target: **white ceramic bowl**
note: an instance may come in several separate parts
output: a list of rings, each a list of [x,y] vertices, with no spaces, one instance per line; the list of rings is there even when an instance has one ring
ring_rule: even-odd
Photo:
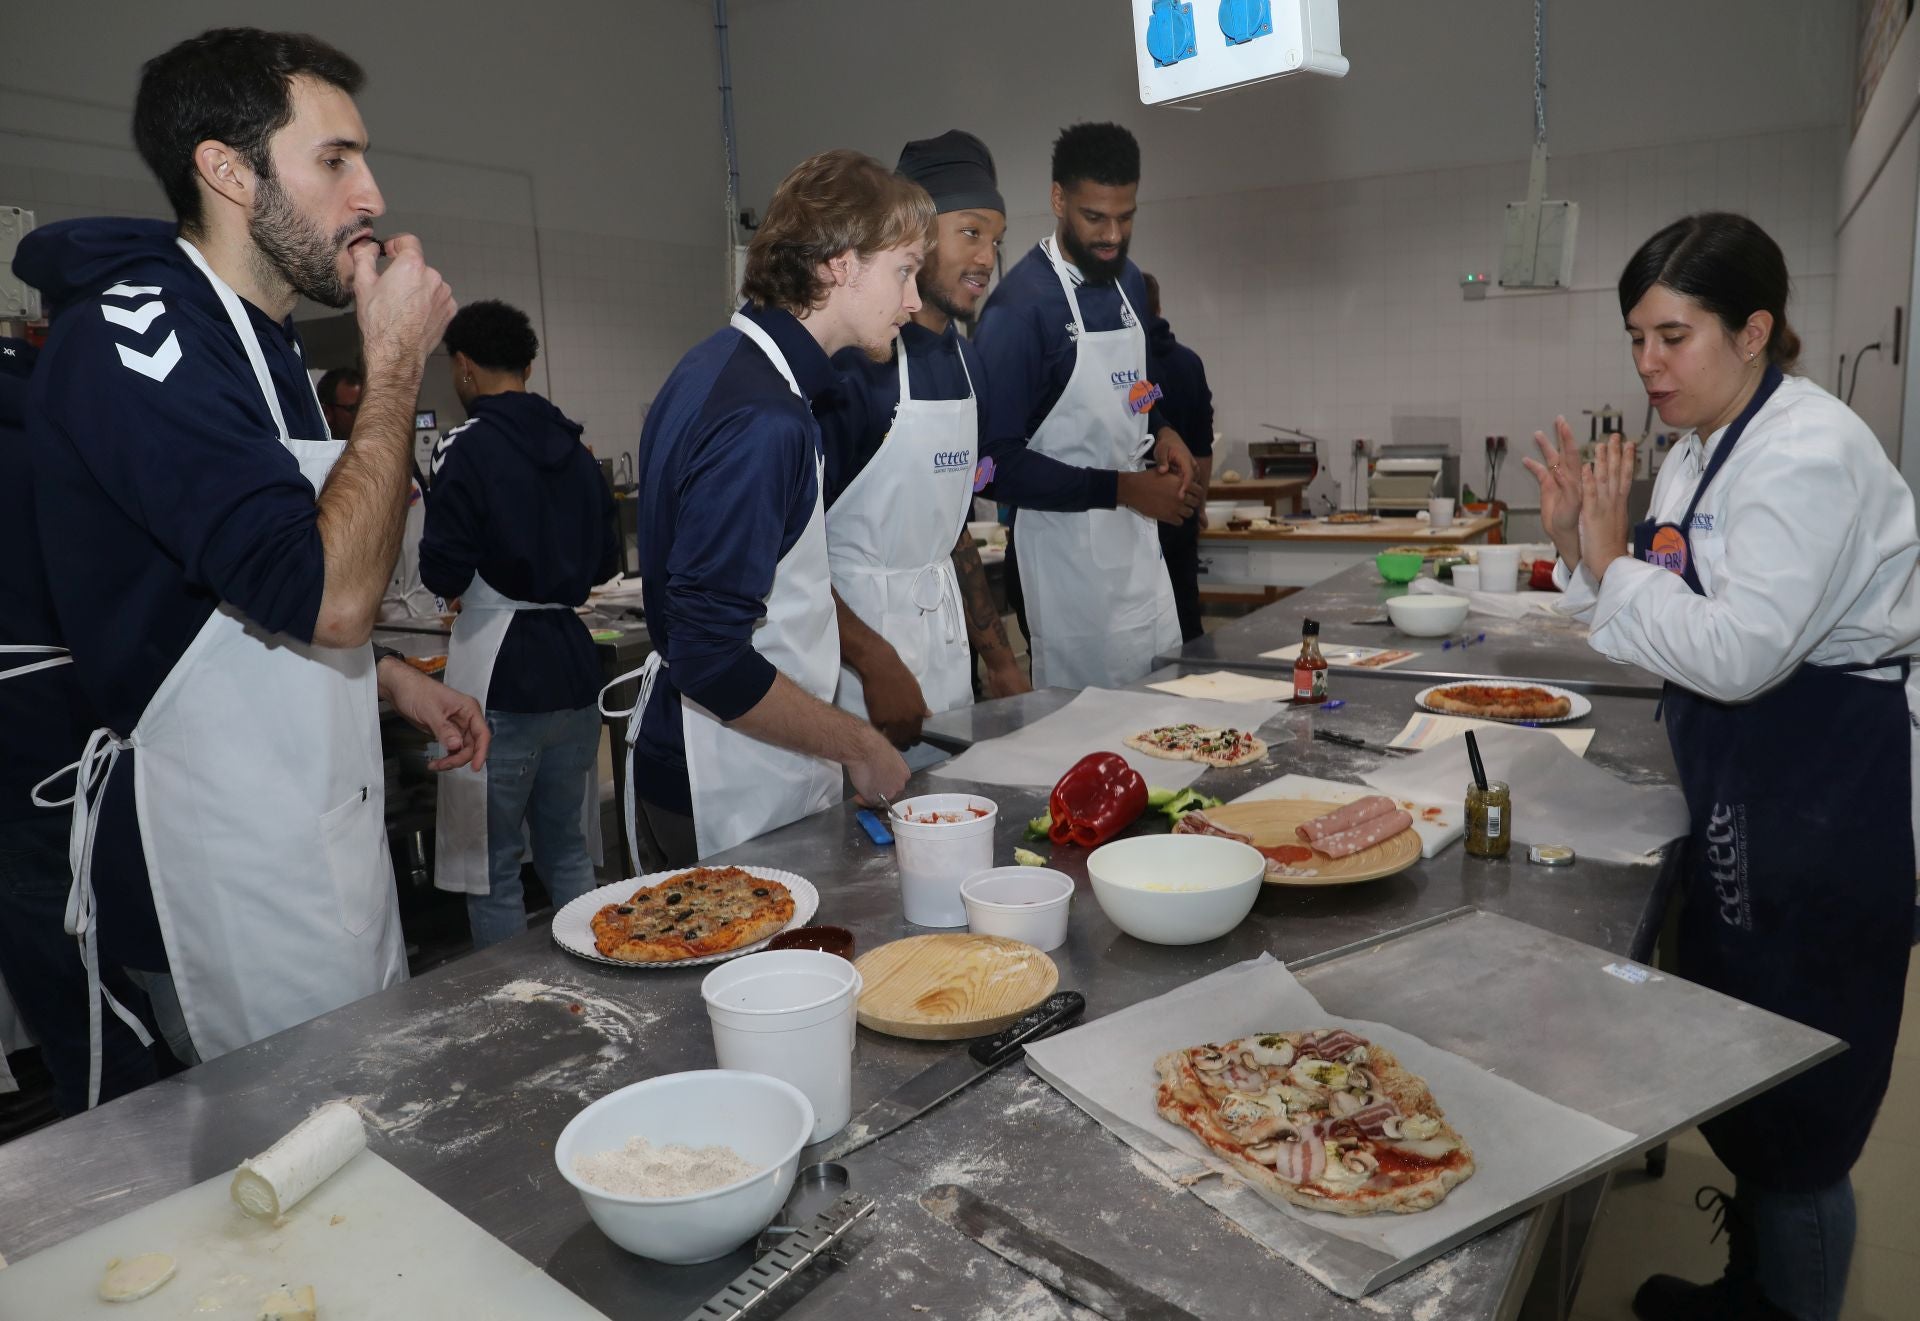
[[[1049,952],[1065,941],[1074,883],[1068,876],[1052,869],[1024,866],[991,868],[968,877],[959,888],[966,911],[970,933],[1011,938]]]
[[[1395,627],[1401,632],[1414,637],[1439,637],[1454,631],[1465,621],[1469,610],[1469,600],[1463,596],[1439,595],[1405,595],[1387,599],[1386,609]]]
[[[1263,502],[1238,502],[1234,508],[1238,516],[1253,519],[1267,519],[1272,517],[1272,511],[1269,505]]]
[[[1211,835],[1156,835],[1125,839],[1099,847],[1088,856],[1087,867],[1095,898],[1110,920],[1125,933],[1151,943],[1174,945],[1201,943],[1228,933],[1244,919],[1259,895],[1265,874],[1265,858],[1250,845]]]
[[[1236,503],[1231,501],[1207,501],[1205,505],[1205,513],[1210,523],[1216,527],[1223,527],[1228,520],[1234,516],[1234,512],[1238,507]]]
[[[773,1219],[792,1189],[800,1153],[815,1123],[808,1097],[791,1084],[760,1074],[722,1069],[668,1074],[624,1087],[592,1103],[565,1126],[553,1149],[558,1171],[580,1194],[591,1219],[612,1240],[627,1251],[669,1264],[690,1264],[714,1260],[750,1240]],[[679,1197],[645,1197],[609,1192],[584,1181],[574,1169],[575,1158],[619,1149],[636,1136],[655,1144],[727,1145],[761,1170],[742,1182]]]

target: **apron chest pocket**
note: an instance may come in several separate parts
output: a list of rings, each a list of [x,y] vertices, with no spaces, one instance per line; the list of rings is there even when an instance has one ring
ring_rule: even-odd
[[[380,801],[363,786],[348,800],[319,817],[320,842],[338,905],[341,925],[354,936],[362,935],[381,917],[387,905],[390,867],[383,865],[381,850],[385,848],[383,814]]]

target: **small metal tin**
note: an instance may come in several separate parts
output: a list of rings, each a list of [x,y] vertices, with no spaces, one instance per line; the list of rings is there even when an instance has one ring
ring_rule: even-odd
[[[1529,862],[1549,867],[1565,867],[1573,865],[1576,860],[1575,851],[1569,846],[1536,844],[1529,847]]]

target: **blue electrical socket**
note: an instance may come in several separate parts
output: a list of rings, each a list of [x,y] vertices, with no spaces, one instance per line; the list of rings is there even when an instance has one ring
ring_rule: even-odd
[[[1239,45],[1272,34],[1271,0],[1221,0],[1218,15],[1219,24],[1228,46]]]
[[[1146,38],[1148,49],[1156,67],[1164,68],[1193,57],[1197,52],[1197,41],[1191,3],[1182,3],[1178,0],[1153,0],[1153,11],[1149,19]]]

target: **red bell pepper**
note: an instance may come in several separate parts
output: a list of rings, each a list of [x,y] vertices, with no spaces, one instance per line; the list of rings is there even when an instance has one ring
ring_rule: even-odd
[[[1074,844],[1091,849],[1118,834],[1142,815],[1148,803],[1148,788],[1143,777],[1119,754],[1103,752],[1087,755],[1067,771],[1052,789],[1049,804],[1052,821],[1048,834],[1055,844]]]

